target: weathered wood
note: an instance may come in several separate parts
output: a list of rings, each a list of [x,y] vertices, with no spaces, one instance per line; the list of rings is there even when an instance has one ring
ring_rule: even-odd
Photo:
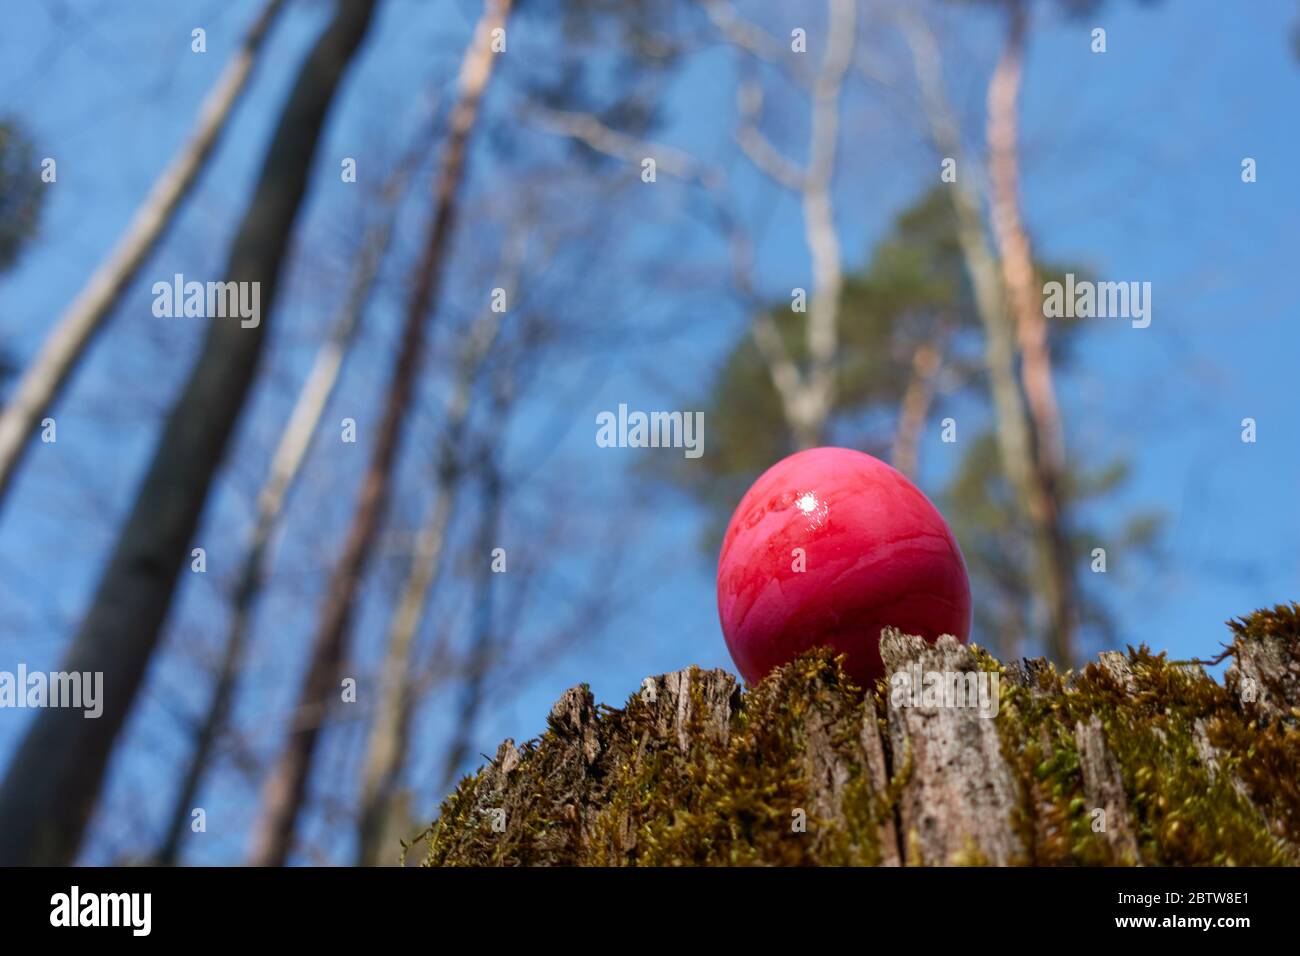
[[[889,762],[881,732],[880,723],[874,707],[865,709],[860,736],[867,782],[872,793],[887,796],[890,787]],[[896,815],[891,806],[889,812],[883,816],[877,828],[876,835],[880,848],[881,866],[903,866],[903,849],[899,837],[899,829]]]
[[[888,712],[891,746],[895,759],[911,763],[912,773],[903,791],[899,815],[909,864],[977,862],[1007,865],[1028,852],[1021,839],[1007,824],[1021,798],[1013,774],[1002,754],[996,723],[967,707],[895,707],[891,700]],[[933,646],[918,637],[887,631],[880,642],[887,673],[904,672],[917,663],[923,673],[966,673],[978,669],[971,650],[945,634]]]
[[[1225,686],[1241,703],[1244,710],[1265,723],[1282,719],[1294,724],[1300,720],[1300,625],[1293,616],[1286,616],[1284,607],[1280,606],[1271,612],[1261,612],[1245,620],[1229,622],[1236,635],[1232,648],[1233,664],[1225,671]]]
[[[1106,742],[1101,720],[1094,714],[1087,722],[1077,721],[1075,725],[1075,736],[1080,756],[1080,766],[1087,800],[1091,806],[1102,810],[1106,839],[1117,861],[1138,864],[1140,855],[1129,812],[1120,768]]]
[[[739,688],[733,676],[720,669],[704,672],[685,670],[645,679],[642,686],[642,699],[654,707],[655,729],[662,735],[675,738],[682,751],[688,750],[693,723],[699,721],[699,732],[709,739],[725,744],[727,739],[732,715]]]

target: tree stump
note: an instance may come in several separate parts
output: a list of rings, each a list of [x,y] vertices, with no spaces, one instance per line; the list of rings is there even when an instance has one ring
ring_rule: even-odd
[[[943,637],[935,644],[887,630],[881,638],[888,676],[866,692],[849,683],[828,651],[811,652],[746,691],[725,671],[686,670],[648,679],[620,710],[596,704],[585,684],[569,690],[553,705],[545,734],[520,746],[506,739],[490,763],[461,782],[421,840],[427,865],[1291,865],[1300,863],[1300,605],[1291,603],[1230,623],[1234,637],[1223,685],[1208,677],[1199,662],[1174,662],[1141,646],[1063,674],[1043,660],[1002,664],[984,651]],[[900,675],[937,675],[934,686],[994,688],[983,708],[900,690]]]

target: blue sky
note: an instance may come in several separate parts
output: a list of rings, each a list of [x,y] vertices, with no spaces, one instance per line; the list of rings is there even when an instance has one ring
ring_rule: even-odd
[[[1296,596],[1300,579],[1300,442],[1294,365],[1300,346],[1295,280],[1300,71],[1287,38],[1298,11],[1291,0],[1168,0],[1151,8],[1115,2],[1085,22],[1046,17],[1032,34],[1023,105],[1026,212],[1041,258],[1085,265],[1102,279],[1152,282],[1153,324],[1142,331],[1115,320],[1089,320],[1062,392],[1071,451],[1081,463],[1130,458],[1134,478],[1098,517],[1155,506],[1169,518],[1157,561],[1137,564],[1113,554],[1103,592],[1128,643],[1145,642],[1178,658],[1215,652],[1225,618]],[[730,668],[714,605],[712,558],[697,548],[700,514],[690,503],[631,481],[635,453],[595,447],[594,416],[602,409],[675,407],[704,388],[744,322],[716,288],[673,295],[606,304],[612,330],[660,320],[679,329],[666,340],[572,354],[544,368],[526,411],[503,437],[513,469],[536,475],[537,492],[504,532],[522,541],[538,531],[528,515],[569,510],[578,524],[626,524],[628,547],[649,570],[618,600],[622,614],[577,653],[551,661],[494,703],[475,734],[480,750],[540,732],[548,706],[565,688],[585,680],[602,701],[618,705],[647,675],[690,665]],[[324,4],[297,4],[272,35],[267,60],[185,213],[93,350],[58,409],[58,452],[37,445],[0,517],[0,667],[53,667],[89,597],[116,524],[148,459],[158,419],[186,372],[200,333],[198,326],[160,328],[147,309],[154,278],[218,269],[297,59],[325,19]],[[0,337],[18,358],[30,357],[53,320],[111,244],[174,149],[256,5],[247,1],[137,4],[49,2],[7,5],[0,71],[0,112],[22,119],[41,154],[60,162],[37,243],[0,285]],[[346,270],[335,235],[356,225],[359,202],[336,183],[337,156],[377,156],[419,124],[428,104],[416,91],[446,84],[477,11],[473,4],[390,0],[334,111],[310,201],[300,222],[300,254],[276,319],[270,375],[243,416],[237,452],[274,437]],[[836,197],[847,266],[862,265],[894,215],[935,180],[938,162],[878,90],[852,96],[844,121],[855,146],[841,158]],[[144,827],[158,821],[170,775],[185,752],[173,710],[201,705],[207,692],[179,651],[189,630],[215,638],[221,600],[212,582],[184,580],[164,663],[127,731],[122,759],[114,763],[109,807],[135,802]],[[294,562],[258,617],[270,646],[258,662],[241,720],[255,724],[287,708],[316,606],[310,563]],[[733,55],[709,50],[694,55],[667,92],[659,139],[707,156],[726,148]],[[797,203],[763,191],[737,163],[736,180],[745,206],[760,210],[759,281],[777,299],[809,280]],[[618,229],[632,262],[679,241],[683,260],[719,263],[717,245],[680,226],[690,195],[665,182]],[[976,118],[996,30],[987,15],[953,16],[954,49],[973,53],[950,73],[953,97]],[[350,504],[356,465],[317,452],[312,488],[331,502],[321,516],[290,512],[284,536],[318,534],[323,549]],[[375,347],[356,356],[344,386],[364,415],[385,369],[401,296],[383,295],[375,306]],[[261,459],[254,457],[220,481],[204,532],[237,543]],[[215,791],[240,805],[235,827],[193,851],[197,861],[237,860],[255,790],[225,781]],[[933,424],[922,450],[922,487],[941,488],[956,455]],[[420,780],[446,735],[451,703],[435,699],[421,717]],[[390,596],[371,587],[358,620],[358,654],[378,645]],[[583,537],[556,559],[570,579],[601,581],[602,562],[584,558]],[[473,188],[479,196],[511,186],[479,150]],[[21,736],[26,714],[0,712],[0,762]],[[1108,53],[1091,54],[1088,33],[1095,24],[1108,29]],[[187,53],[193,25],[208,29],[208,54]],[[88,858],[129,826],[106,822]],[[1239,164],[1256,158],[1259,182],[1242,184]],[[1257,443],[1240,441],[1242,418],[1258,421]],[[421,474],[408,467],[401,489],[416,496]],[[790,26],[769,11],[764,22],[779,33]],[[343,728],[336,745],[346,752],[355,729]],[[475,294],[453,284],[451,300]]]

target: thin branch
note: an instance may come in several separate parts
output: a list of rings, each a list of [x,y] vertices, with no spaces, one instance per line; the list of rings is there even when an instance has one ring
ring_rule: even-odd
[[[943,353],[947,336],[947,327],[943,326],[932,340],[922,341],[914,351],[910,365],[909,377],[900,406],[899,419],[891,451],[890,462],[903,474],[914,478],[917,471],[920,436],[934,398],[934,382],[943,364]]]
[[[647,156],[668,158],[666,163],[657,161],[657,168],[689,185],[701,186],[728,244],[733,284],[752,313],[751,332],[756,346],[767,367],[787,421],[793,422],[798,417],[803,387],[802,375],[785,345],[767,304],[761,300],[752,283],[753,253],[752,244],[725,192],[727,176],[721,168],[709,165],[680,150],[626,135],[610,128],[589,114],[553,111],[538,107],[530,110],[529,115],[537,118],[541,127],[554,134],[576,139],[595,151],[625,161],[638,163]]]
[[[655,159],[656,169],[680,180],[697,183],[708,189],[719,188],[725,181],[725,174],[719,169],[700,162],[689,154],[676,148],[636,138],[613,129],[590,114],[552,109],[538,104],[530,104],[525,116],[539,127],[553,134],[577,140],[597,152],[634,164],[639,164],[647,158]]]
[[[739,84],[737,90],[737,107],[740,120],[736,134],[736,140],[752,163],[763,173],[792,192],[799,193],[806,188],[807,176],[802,168],[782,154],[761,131],[760,127],[764,95],[761,83],[749,76]]]
[[[747,52],[758,59],[778,67],[797,85],[808,86],[812,80],[801,59],[794,53],[789,45],[773,36],[755,24],[742,18],[729,0],[704,0],[702,5],[710,21],[728,43]]]

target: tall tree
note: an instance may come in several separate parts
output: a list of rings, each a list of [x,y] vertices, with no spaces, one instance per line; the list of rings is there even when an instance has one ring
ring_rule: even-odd
[[[0,505],[4,500],[16,470],[43,415],[52,406],[88,346],[135,275],[162,238],[180,206],[196,182],[251,77],[260,49],[285,0],[268,0],[203,104],[191,134],[154,184],[121,238],[65,311],[22,376],[16,390],[0,411]]]
[[[444,757],[438,792],[444,791],[454,779],[457,771],[470,752],[474,726],[484,701],[487,680],[499,644],[500,632],[495,613],[494,597],[497,572],[493,566],[493,548],[498,542],[504,491],[501,470],[493,448],[482,447],[477,465],[479,482],[481,486],[479,523],[476,532],[475,558],[478,563],[473,584],[473,616],[467,665],[456,713],[453,732]]]
[[[1004,473],[1014,493],[1007,505],[1019,513],[1032,548],[1026,562],[1037,581],[1036,591],[1046,611],[1047,650],[1059,664],[1071,663],[1080,613],[1064,486],[1066,480],[1064,427],[1056,397],[1050,341],[1020,194],[1018,112],[1029,11],[1029,0],[989,0],[1007,13],[1007,32],[986,92],[986,140],[989,185],[983,195],[976,184],[983,181],[978,158],[963,151],[959,129],[945,93],[940,50],[922,17],[909,8],[901,13],[901,25],[911,50],[931,138],[940,155],[958,160],[961,171],[949,192],[959,219],[963,250],[986,335],[989,380],[996,413],[996,441]],[[1098,6],[1097,0],[1061,0],[1065,11],[1079,15]],[[986,237],[982,211],[987,204],[996,249]]]
[[[328,111],[347,67],[365,37],[377,0],[338,0],[333,17],[302,64],[276,126],[253,195],[232,245],[226,275],[230,282],[260,284],[262,319],[254,328],[230,321],[213,321],[188,381],[170,412],[163,433],[84,620],[61,666],[64,671],[103,673],[103,713],[98,720],[85,720],[76,710],[49,708],[38,713],[12,760],[0,790],[0,864],[65,864],[73,861],[100,788],[110,752],[144,678],[173,597],[178,576],[228,440],[251,387],[269,329],[280,274]]]
[[[399,165],[382,189],[380,217],[363,238],[349,288],[298,396],[273,454],[265,482],[257,497],[253,530],[234,587],[230,620],[212,698],[196,732],[194,748],[177,794],[155,862],[165,865],[176,863],[191,811],[217,744],[225,728],[246,653],[255,609],[266,578],[272,540],[342,371],[345,360],[357,336],[374,285],[391,242],[399,199],[404,195],[416,154]]]
[[[999,253],[1007,302],[1016,330],[1021,359],[1021,378],[1033,427],[1032,468],[1035,488],[1027,505],[1042,541],[1039,557],[1043,599],[1048,613],[1048,647],[1052,657],[1064,667],[1073,663],[1077,612],[1074,573],[1062,488],[1065,465],[1064,431],[1056,395],[1047,324],[1030,241],[1021,210],[1018,113],[1029,12],[1025,0],[1008,0],[1008,25],[1003,48],[987,89],[987,141],[990,188],[990,215]]]
[[[955,474],[939,495],[966,558],[974,590],[981,596],[974,609],[975,629],[981,640],[1008,658],[1037,652],[1042,628],[1031,615],[1040,586],[1034,567],[1033,538],[1023,512],[1016,507],[1015,492],[1000,463],[995,435],[988,432],[963,441],[965,452]],[[1097,560],[1095,548],[1111,555],[1124,555],[1124,564],[1132,568],[1154,555],[1164,516],[1152,510],[1134,510],[1120,516],[1112,504],[1104,509],[1089,507],[1117,489],[1127,479],[1129,468],[1123,460],[1116,460],[1094,467],[1073,466],[1061,488],[1064,507],[1077,517],[1071,522],[1068,549],[1073,565],[1084,569]],[[1079,574],[1076,587],[1080,653],[1085,653],[1084,638],[1092,638],[1103,646],[1113,646],[1121,633],[1106,604],[1105,574]],[[1104,523],[1090,523],[1079,516],[1103,511],[1114,516]]]
[[[437,300],[449,250],[472,136],[497,55],[494,49],[509,17],[512,0],[487,0],[463,59],[458,80],[459,95],[452,111],[433,190],[433,208],[419,262],[416,267],[401,336],[369,462],[341,556],[330,579],[288,739],[267,780],[249,861],[258,866],[283,865],[287,858],[315,756],[321,722],[336,688],[337,676],[345,654],[355,600],[384,515],[405,422],[415,391],[428,332],[428,316]]]
[[[782,412],[799,448],[810,448],[825,441],[826,423],[835,402],[835,359],[840,336],[840,303],[844,282],[842,253],[832,200],[836,162],[840,144],[840,109],[846,79],[853,64],[857,29],[857,0],[828,0],[824,55],[811,81],[808,159],[804,168],[791,163],[761,133],[762,86],[756,81],[743,82],[737,93],[742,121],[736,139],[756,168],[799,197],[813,280],[803,345],[804,361],[796,363],[764,311],[755,314],[752,335],[780,397]],[[714,24],[733,45],[763,59],[773,56],[770,43],[755,39],[763,34],[739,18],[730,2],[710,0],[704,6]]]

